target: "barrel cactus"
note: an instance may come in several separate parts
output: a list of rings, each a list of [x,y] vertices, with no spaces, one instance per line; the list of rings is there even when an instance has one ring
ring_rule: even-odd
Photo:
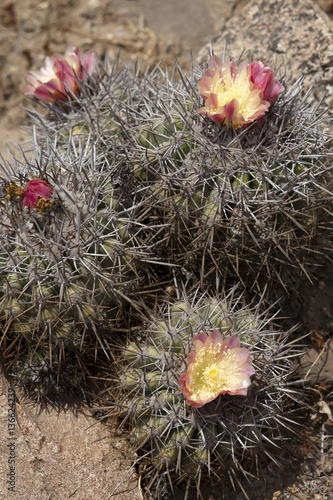
[[[107,62],[87,81],[82,83],[83,91],[65,106],[51,107],[47,117],[32,111],[31,120],[37,128],[39,141],[51,140],[57,150],[72,156],[76,150],[95,152],[111,169],[111,178],[131,200],[134,194],[140,205],[138,216],[144,234],[156,258],[172,266],[182,278],[189,272],[208,285],[217,274],[242,281],[244,288],[256,289],[260,293],[267,284],[266,275],[286,286],[286,270],[294,267],[303,270],[307,252],[332,205],[332,156],[325,131],[325,116],[320,114],[316,105],[309,105],[308,96],[303,96],[301,79],[285,93],[286,80],[275,75],[272,69],[258,61],[238,63],[218,60],[215,56],[209,60],[208,70],[194,67],[188,77],[179,69],[170,77],[158,67],[141,76],[138,69]],[[116,155],[117,147],[123,148],[124,160],[119,166]]]
[[[4,334],[2,346],[7,363],[12,364],[22,355],[26,359],[27,351],[38,353],[41,347],[49,346],[49,355],[52,360],[52,350],[59,351],[59,364],[66,363],[66,350],[89,356],[113,357],[108,348],[113,329],[118,330],[123,323],[130,323],[134,316],[140,312],[141,294],[150,284],[150,279],[153,275],[147,268],[146,261],[153,262],[149,249],[140,238],[140,226],[137,222],[135,198],[130,206],[110,180],[109,168],[104,164],[100,165],[98,157],[85,156],[84,152],[71,160],[65,153],[61,154],[50,149],[43,152],[36,147],[37,157],[31,161],[25,160],[21,169],[8,165],[5,174],[1,179],[0,200],[0,321]]]
[[[290,387],[295,358],[300,352],[288,342],[289,333],[276,332],[267,317],[259,314],[258,310],[240,306],[233,290],[227,298],[203,296],[198,291],[190,298],[168,305],[160,315],[153,316],[139,335],[122,349],[117,364],[117,383],[113,393],[117,428],[125,433],[131,447],[138,455],[137,463],[146,474],[148,489],[157,495],[161,478],[169,477],[172,483],[195,482],[199,488],[201,482],[233,477],[240,471],[246,476],[257,475],[266,459],[275,461],[286,437],[285,431],[295,432],[291,408],[297,399],[300,407],[301,395]]]
[[[164,220],[164,230],[152,238],[158,252],[173,260],[182,268],[191,269],[203,281],[220,274],[241,280],[245,287],[261,290],[267,285],[267,275],[285,285],[285,270],[291,267],[301,268],[319,227],[326,224],[326,210],[331,210],[332,200],[332,154],[329,147],[329,136],[325,134],[324,117],[319,115],[316,105],[310,105],[302,95],[301,79],[287,92],[279,94],[283,87],[271,74],[271,95],[266,96],[267,88],[263,89],[264,115],[258,104],[259,116],[244,123],[238,115],[236,122],[236,107],[220,106],[215,113],[210,113],[208,104],[212,107],[213,98],[206,95],[216,78],[222,88],[220,75],[228,70],[228,62],[222,63],[213,58],[204,76],[200,72],[188,78],[183,75],[180,81],[146,79],[143,84],[138,123],[138,145],[132,155],[133,170],[144,178],[151,218],[146,217],[148,226],[159,220]],[[243,64],[239,71],[254,76],[260,63],[254,62],[246,68]],[[206,87],[205,107],[199,107],[201,102],[198,90],[202,93]]]

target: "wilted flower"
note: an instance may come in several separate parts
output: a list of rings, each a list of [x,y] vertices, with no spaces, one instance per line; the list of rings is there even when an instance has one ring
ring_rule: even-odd
[[[5,198],[6,199],[11,201],[16,199],[16,197],[18,197],[22,196],[23,192],[22,188],[18,187],[16,183],[13,181],[12,181],[4,186]]]
[[[83,80],[94,71],[95,63],[95,55],[93,49],[83,55],[79,48],[69,47],[64,56],[56,54],[51,58],[47,57],[45,66],[38,72],[31,72],[26,78],[30,84],[23,89],[25,94],[31,94],[43,101],[47,101],[53,103],[57,100],[64,101],[68,101],[73,95],[78,96],[80,92],[78,80]]]
[[[44,180],[39,178],[29,181],[26,187],[23,191],[23,203],[26,207],[31,208],[36,208],[38,202],[41,198],[45,200],[49,200],[52,192],[52,187]]]
[[[275,77],[273,70],[259,61],[255,61],[249,65],[244,62],[238,67],[235,62],[230,62],[228,58],[222,63],[216,56],[212,56],[209,62],[208,68],[198,83],[198,87],[201,94],[205,101],[205,106],[199,109],[199,113],[209,116],[213,121],[219,125],[227,125],[231,123],[235,129],[242,126],[246,126],[264,115],[269,108],[276,100],[279,94],[284,88]]]
[[[240,338],[236,335],[226,339],[219,331],[215,330],[208,335],[202,332],[193,338],[194,351],[191,351],[188,358],[188,367],[186,372],[180,376],[180,380],[181,390],[186,398],[186,403],[198,408],[215,399],[221,394],[240,395],[247,395],[247,388],[251,385],[250,376],[256,372],[251,364],[253,358],[248,349],[240,347]]]

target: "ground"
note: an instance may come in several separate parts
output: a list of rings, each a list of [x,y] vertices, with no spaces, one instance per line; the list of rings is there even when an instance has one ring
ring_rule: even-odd
[[[15,150],[13,142],[17,144],[29,139],[31,134],[27,127],[25,107],[33,105],[23,92],[26,72],[36,70],[42,66],[46,56],[50,56],[54,53],[63,53],[69,45],[81,46],[85,50],[93,48],[102,59],[106,49],[112,59],[120,52],[124,59],[128,60],[134,57],[142,58],[144,67],[160,61],[171,68],[176,57],[185,69],[189,64],[191,51],[194,58],[202,46],[219,30],[240,4],[244,7],[246,0],[52,0],[7,0],[0,5],[0,60],[1,64],[0,83],[0,152],[7,160],[10,155],[8,148]],[[318,410],[317,414],[313,411],[314,420],[308,435],[315,434],[316,447],[308,450],[304,444],[304,462],[300,469],[295,470],[295,482],[289,474],[276,477],[272,472],[271,483],[263,486],[263,491],[248,489],[249,499],[260,498],[279,500],[290,498],[304,500],[333,498],[333,482],[330,475],[333,468],[332,437],[333,431],[329,415]],[[288,311],[297,321],[301,321],[304,331],[312,330],[312,349],[307,360],[307,366],[322,366],[322,359],[330,354],[329,336],[333,331],[333,283],[324,268],[317,272],[317,279],[314,284],[304,281],[298,285],[299,295],[290,302]],[[322,392],[326,399],[333,396],[329,385]],[[213,486],[205,498],[218,498]],[[329,381],[330,374],[326,367]]]

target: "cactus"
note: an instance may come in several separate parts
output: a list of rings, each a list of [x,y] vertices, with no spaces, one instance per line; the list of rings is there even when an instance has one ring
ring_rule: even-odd
[[[259,315],[258,310],[240,306],[240,300],[235,298],[235,290],[232,290],[227,298],[209,297],[197,291],[192,298],[186,297],[180,302],[169,304],[161,314],[153,317],[136,340],[130,340],[121,352],[116,366],[118,383],[113,393],[117,425],[125,433],[133,450],[140,454],[137,462],[147,473],[148,488],[151,492],[164,474],[178,482],[195,480],[197,485],[212,478],[216,480],[233,475],[239,470],[246,476],[257,475],[261,461],[267,459],[277,462],[280,447],[286,438],[284,430],[295,431],[291,415],[292,402],[298,400],[297,390],[289,388],[295,358],[300,352],[288,342],[289,333],[277,333],[265,315]],[[247,348],[253,357],[254,374],[246,395],[222,394],[214,400],[197,408],[186,404],[180,385],[181,376],[184,372],[194,336],[201,331],[208,335],[217,331],[227,339],[234,335],[238,335],[243,348]]]
[[[302,79],[277,99],[277,90],[267,112],[244,129],[218,125],[202,112],[198,83],[203,74],[202,69],[194,68],[188,78],[178,67],[178,78],[173,74],[171,78],[158,67],[141,76],[137,68],[121,66],[116,62],[112,67],[107,60],[103,68],[85,84],[86,89],[67,110],[54,108],[46,118],[33,111],[30,116],[41,142],[51,138],[56,149],[71,157],[76,151],[95,152],[104,163],[111,165],[110,180],[120,188],[130,204],[133,197],[141,202],[137,217],[156,259],[174,266],[182,278],[189,272],[208,285],[217,273],[242,282],[245,288],[254,288],[260,293],[267,284],[266,275],[286,285],[284,274],[288,267],[301,268],[318,229],[326,223],[326,214],[332,210],[332,187],[331,182],[332,158],[324,128],[325,116],[319,114],[317,106],[308,104],[308,95],[302,97]],[[121,163],[116,157],[119,146],[123,154]]]
[[[133,156],[133,170],[140,164],[140,171],[147,172],[147,204],[152,216],[146,220],[148,226],[157,220],[164,221],[164,230],[151,240],[156,246],[156,251],[179,265],[192,270],[203,282],[218,273],[239,278],[245,287],[256,287],[259,292],[267,285],[266,275],[283,282],[282,272],[289,267],[300,267],[320,225],[326,224],[326,213],[332,211],[332,184],[331,180],[332,156],[328,143],[329,139],[320,128],[323,120],[315,105],[310,106],[301,95],[301,81],[299,81],[271,107],[261,124],[255,122],[249,127],[236,132],[232,128],[217,126],[207,117],[198,118],[197,112],[199,99],[195,91],[195,80],[183,78],[180,83],[171,82],[166,78],[164,83],[145,82],[146,99],[143,114],[147,122],[145,136],[150,141],[142,141],[142,125],[138,124],[138,146]],[[164,133],[154,125],[157,119],[168,127]],[[182,159],[178,152],[180,147],[182,152]]]
[[[31,110],[30,119],[34,126],[34,160],[23,159],[23,165],[14,164],[3,176],[0,198],[0,272],[3,282],[0,300],[0,320],[5,332],[3,346],[8,355],[14,346],[32,345],[39,337],[43,344],[49,334],[56,349],[59,344],[75,349],[103,351],[108,356],[110,329],[126,329],[123,319],[133,316],[128,310],[141,312],[160,296],[164,287],[176,276],[215,290],[215,280],[240,281],[245,290],[254,290],[261,296],[262,290],[277,281],[285,287],[289,267],[304,269],[305,257],[332,207],[331,179],[332,157],[323,126],[326,120],[301,92],[301,80],[277,98],[283,86],[273,78],[273,72],[257,62],[253,62],[254,74],[263,70],[272,79],[262,95],[256,90],[260,113],[252,110],[251,120],[233,119],[229,107],[224,116],[207,113],[205,77],[211,78],[212,67],[203,75],[202,69],[193,67],[190,76],[185,76],[180,68],[170,77],[158,67],[141,75],[138,66],[121,66],[118,59],[113,65],[107,60],[76,82],[70,78],[76,92],[62,93],[65,100],[50,102],[47,116]],[[40,192],[34,192],[33,181],[38,178]],[[213,57],[213,67],[221,64]]]
[[[26,161],[21,171],[7,168],[1,181],[0,198],[0,321],[4,334],[2,345],[5,357],[12,363],[14,357],[25,359],[28,351],[37,346],[73,350],[84,353],[88,351],[92,354],[111,358],[109,345],[113,330],[119,330],[122,322],[130,322],[134,312],[139,315],[142,300],[140,294],[146,290],[153,275],[147,268],[146,260],[153,262],[149,249],[140,238],[140,226],[137,222],[135,198],[129,206],[110,180],[109,168],[104,164],[97,166],[99,160],[83,154],[72,161],[50,150],[43,153],[36,146],[37,156],[33,162]],[[66,356],[59,357],[59,363],[65,363]]]

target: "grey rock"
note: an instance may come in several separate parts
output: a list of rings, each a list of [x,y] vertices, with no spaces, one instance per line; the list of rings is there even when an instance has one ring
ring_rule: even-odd
[[[316,385],[319,381],[331,384],[333,383],[333,341],[330,339],[322,349],[318,350],[313,347],[309,348],[301,358],[300,362],[299,375],[307,379],[311,385]]]

